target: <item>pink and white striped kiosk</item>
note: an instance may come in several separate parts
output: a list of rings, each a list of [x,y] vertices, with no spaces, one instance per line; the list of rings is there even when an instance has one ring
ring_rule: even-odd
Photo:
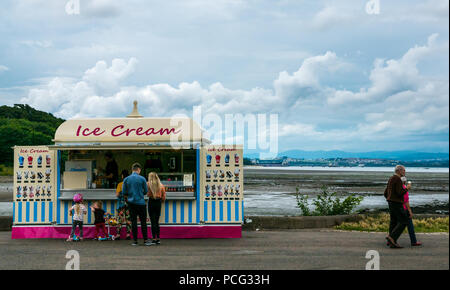
[[[200,126],[190,118],[144,118],[138,114],[136,101],[133,113],[123,118],[75,119],[65,121],[56,131],[53,145],[33,146],[14,146],[14,191],[12,239],[35,238],[67,238],[71,230],[72,218],[68,212],[73,203],[73,196],[77,193],[82,193],[87,207],[97,200],[102,201],[104,210],[114,215],[116,210],[115,184],[107,186],[101,177],[106,166],[105,153],[112,154],[120,172],[124,169],[130,170],[133,163],[138,162],[143,166],[142,175],[146,177],[150,171],[156,171],[167,190],[167,200],[163,203],[160,221],[161,225],[161,238],[240,238],[244,214],[243,185],[243,152],[242,145],[211,145]],[[84,238],[94,237],[93,215],[88,211],[84,221]],[[115,228],[111,228],[111,233],[115,235]]]

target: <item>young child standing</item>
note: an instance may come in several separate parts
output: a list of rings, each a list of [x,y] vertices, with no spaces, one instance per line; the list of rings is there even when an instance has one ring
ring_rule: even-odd
[[[105,220],[104,216],[105,212],[102,208],[102,204],[101,201],[96,201],[91,208],[91,209],[94,214],[95,220],[94,219],[95,229],[95,238],[93,239],[97,239],[99,236],[100,230],[106,239],[108,235],[105,225]]]
[[[71,241],[74,239],[75,231],[77,226],[79,227],[80,239],[81,240],[83,240],[83,220],[84,216],[87,212],[87,210],[84,204],[83,203],[83,198],[82,194],[76,194],[73,198],[75,205],[72,206],[70,210],[70,215],[73,216],[72,226],[72,230],[70,235],[67,241]]]

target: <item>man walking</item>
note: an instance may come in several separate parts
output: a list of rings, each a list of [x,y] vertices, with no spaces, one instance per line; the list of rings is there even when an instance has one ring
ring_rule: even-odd
[[[395,174],[388,180],[387,186],[385,190],[384,195],[387,200],[389,205],[390,219],[389,235],[386,238],[391,248],[403,248],[396,242],[408,224],[408,216],[406,212],[403,207],[404,196],[410,189],[412,185],[408,184],[405,189],[401,178],[405,176],[405,167],[401,165],[397,165],[395,168]]]
[[[146,222],[147,218],[146,204],[144,198],[148,191],[147,183],[145,178],[140,175],[141,167],[139,163],[134,163],[132,166],[132,174],[124,179],[122,187],[122,191],[125,196],[127,196],[131,222],[132,222],[132,230],[134,242],[131,244],[135,247],[138,243],[137,240],[138,240],[137,217],[139,216],[144,243],[144,244],[148,246],[152,243],[148,241],[147,228]]]

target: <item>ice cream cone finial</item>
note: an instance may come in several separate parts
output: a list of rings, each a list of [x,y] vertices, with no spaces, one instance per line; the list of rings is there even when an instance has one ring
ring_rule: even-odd
[[[135,100],[133,103],[133,111],[126,117],[131,118],[142,118],[143,116],[139,114],[137,107],[138,102]]]

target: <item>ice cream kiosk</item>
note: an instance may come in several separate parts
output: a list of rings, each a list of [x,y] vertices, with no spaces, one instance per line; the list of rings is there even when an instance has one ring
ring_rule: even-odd
[[[121,181],[120,174],[123,170],[131,171],[132,163],[139,162],[142,167],[141,175],[147,178],[149,172],[157,172],[166,189],[167,197],[162,206],[160,222],[161,226],[161,238],[240,238],[244,214],[243,185],[243,152],[242,145],[214,145],[205,137],[205,133],[196,122],[189,118],[147,118],[139,115],[135,101],[133,113],[123,118],[79,119],[68,120],[61,124],[56,131],[53,145],[37,146],[14,146],[14,189],[12,238],[67,238],[71,230],[72,218],[69,211],[73,204],[73,196],[78,193],[83,194],[85,205],[90,206],[95,201],[102,200],[104,210],[112,215],[116,214],[116,185]],[[94,216],[89,209],[84,221],[84,237],[88,238],[94,235]],[[113,178],[106,178],[108,162],[115,162],[118,171]],[[121,235],[126,234],[123,228]],[[115,227],[111,231],[115,235]]]

